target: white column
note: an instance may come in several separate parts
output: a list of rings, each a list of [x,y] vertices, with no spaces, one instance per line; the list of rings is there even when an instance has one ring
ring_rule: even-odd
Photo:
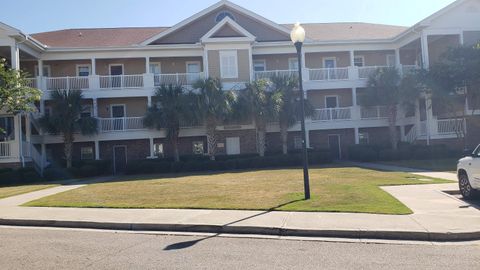
[[[355,88],[352,88],[352,102],[354,107],[356,107],[358,105],[357,100],[357,88],[353,87]]]
[[[147,105],[149,108],[152,107],[152,96],[148,96],[147,99]]]
[[[354,65],[354,50],[350,50],[350,66],[353,67]]]
[[[395,50],[395,60],[397,68],[401,66],[400,51],[400,49],[398,48],[396,49]]]
[[[92,74],[90,75],[97,75],[96,72],[96,60],[95,58],[91,58],[91,70]]]
[[[425,100],[426,114],[426,125],[427,141],[427,145],[430,145],[430,141],[434,128],[433,114],[432,103],[431,97],[427,96],[426,96]]]
[[[464,45],[464,33],[462,30],[459,35],[459,41],[460,45]]]
[[[98,102],[97,98],[93,98],[92,100],[93,112],[93,117],[97,118],[98,116]]]
[[[357,127],[354,128],[355,138],[355,144],[358,144],[356,145],[360,144],[359,137],[359,128]]]
[[[151,136],[151,138],[149,138],[150,150],[150,154],[149,158],[155,158],[154,153],[154,140]]]
[[[38,75],[39,77],[43,77],[44,76],[43,71],[43,60],[38,60],[37,63],[38,71]]]
[[[17,45],[15,43],[15,46],[11,46],[11,68],[15,70],[20,70],[20,62],[19,49]]]
[[[100,160],[100,154],[99,141],[95,141],[94,143],[95,151],[95,160]]]
[[[310,129],[309,131],[308,127],[306,122],[305,133],[306,131],[306,147],[309,148],[310,148],[310,131],[309,133]]]
[[[429,69],[429,59],[428,40],[428,35],[424,34],[422,34],[421,39],[422,58],[423,64],[423,68]]]
[[[145,71],[146,69],[145,73],[147,74],[150,73],[150,57],[145,57],[145,64],[146,62],[145,67]]]
[[[40,114],[43,116],[45,113],[45,101],[42,96],[42,99],[40,101]]]

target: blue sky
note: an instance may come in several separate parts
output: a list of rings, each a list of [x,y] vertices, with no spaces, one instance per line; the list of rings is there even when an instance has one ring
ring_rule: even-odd
[[[122,27],[129,26],[170,26],[217,2],[217,0],[83,0],[79,1],[63,0],[2,0],[2,10],[10,12],[2,12],[0,20],[27,33],[31,33],[70,28]],[[355,21],[388,24],[410,26],[442,8],[455,1],[453,0],[297,0],[293,1],[281,0],[233,0],[231,1],[278,23],[307,22],[351,22]]]

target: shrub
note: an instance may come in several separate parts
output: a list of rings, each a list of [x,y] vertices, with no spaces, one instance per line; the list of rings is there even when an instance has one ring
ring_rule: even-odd
[[[366,145],[351,145],[348,149],[348,153],[351,160],[363,162],[369,162],[378,160],[378,155],[376,150],[374,149],[377,147]]]

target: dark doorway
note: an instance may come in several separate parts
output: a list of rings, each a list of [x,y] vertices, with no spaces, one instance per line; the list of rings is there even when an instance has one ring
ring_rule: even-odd
[[[341,154],[340,135],[328,135],[328,142],[330,153],[335,160],[339,160],[342,158]]]
[[[126,169],[127,161],[127,147],[125,146],[114,146],[113,148],[114,170],[114,174],[120,174],[125,173]]]

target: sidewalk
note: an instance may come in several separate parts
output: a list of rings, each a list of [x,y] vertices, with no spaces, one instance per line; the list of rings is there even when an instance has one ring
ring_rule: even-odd
[[[349,162],[347,163],[360,167],[379,170],[385,171],[400,172],[406,172],[421,176],[435,178],[444,179],[454,181],[458,181],[456,173],[442,172],[436,172],[425,170],[404,167],[389,165],[374,163]]]
[[[83,186],[79,185],[62,186],[7,198],[0,201],[0,225],[40,226],[104,229],[125,230],[195,232],[297,236],[356,238],[433,241],[457,241],[480,240],[480,210],[444,192],[458,190],[457,184],[438,184],[432,185],[398,186],[382,187],[414,211],[413,215],[388,215],[345,213],[269,212],[261,211],[205,210],[143,209],[98,209],[76,208],[38,208],[17,206],[28,201]]]

